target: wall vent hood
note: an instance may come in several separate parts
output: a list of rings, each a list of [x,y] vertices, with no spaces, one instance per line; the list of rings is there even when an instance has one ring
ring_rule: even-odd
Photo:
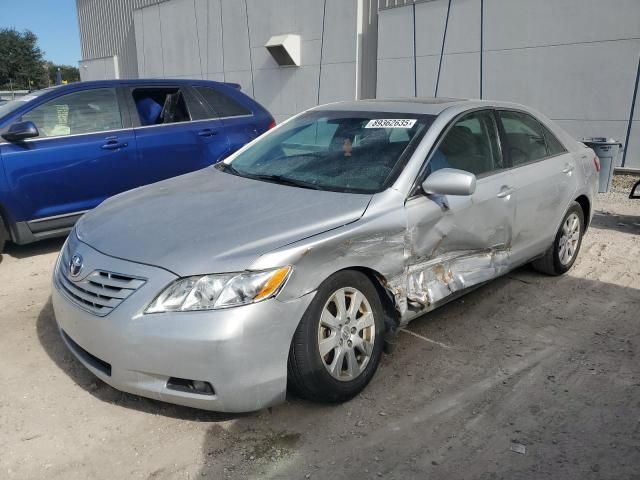
[[[276,62],[281,66],[300,66],[301,62],[301,40],[299,35],[289,34],[281,35],[272,36],[265,45],[265,46]]]

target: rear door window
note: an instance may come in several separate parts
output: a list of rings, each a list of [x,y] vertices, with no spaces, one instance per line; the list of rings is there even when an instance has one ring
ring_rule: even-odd
[[[552,132],[542,124],[544,136],[547,144],[548,151],[550,156],[558,155],[567,152],[566,148],[562,144]]]
[[[499,111],[499,116],[503,126],[506,138],[506,147],[510,155],[513,166],[517,166],[540,160],[549,156],[543,127],[536,119],[529,115],[521,112],[509,111]]]
[[[195,90],[202,96],[205,101],[211,108],[215,114],[214,118],[233,117],[238,116],[251,115],[252,112],[234,99],[211,87],[195,86]]]
[[[132,94],[140,125],[147,126],[187,122],[191,120],[191,116],[183,93],[179,87],[151,87],[149,88],[136,88],[132,90]]]
[[[478,176],[485,175],[504,168],[503,162],[494,115],[491,111],[484,110],[470,113],[459,120],[450,128],[430,158],[427,170],[427,174],[442,168],[454,168],[470,172]]]
[[[22,117],[22,121],[32,121],[38,129],[40,137],[56,137],[114,130],[123,128],[122,120],[115,90],[108,88],[86,90],[67,94],[48,101],[26,113]]]

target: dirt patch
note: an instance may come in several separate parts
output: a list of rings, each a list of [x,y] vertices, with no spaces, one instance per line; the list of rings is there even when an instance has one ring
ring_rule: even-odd
[[[385,355],[380,370],[364,393],[343,405],[319,405],[293,398],[275,408],[244,415],[224,415],[178,407],[118,392],[95,378],[68,353],[56,330],[49,299],[51,270],[62,241],[52,241],[20,248],[11,245],[0,266],[0,479],[172,479],[176,478],[337,479],[369,478],[524,479],[639,479],[640,451],[640,201],[627,200],[622,192],[598,196],[594,221],[585,238],[578,261],[568,275],[548,278],[524,267],[408,324],[409,334],[400,332],[393,355]]]

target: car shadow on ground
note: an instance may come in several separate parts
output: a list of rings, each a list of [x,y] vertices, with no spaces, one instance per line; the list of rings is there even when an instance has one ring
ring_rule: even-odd
[[[620,441],[633,435],[635,426],[625,416],[637,408],[637,382],[633,376],[638,335],[632,324],[640,301],[640,289],[571,276],[551,277],[540,274],[525,266],[409,323],[410,335],[399,335],[394,353],[385,356],[373,381],[362,394],[341,405],[325,405],[295,400],[225,429],[223,435],[217,425],[208,429],[202,444],[201,466],[194,478],[258,478],[262,479],[313,478],[523,478],[584,478],[583,467],[614,472],[615,478],[624,478],[633,468],[631,458],[638,458],[635,445]],[[529,445],[527,455],[517,456],[509,448],[514,438]],[[609,299],[584,306],[583,297]],[[497,469],[495,476],[482,473],[483,469]],[[441,344],[425,343],[425,339],[437,339]]]
[[[65,237],[52,238],[25,245],[19,245],[11,242],[7,243],[2,253],[0,253],[0,257],[4,256],[4,255],[18,259],[22,259],[56,252],[60,250],[66,239],[66,235]]]
[[[37,317],[36,328],[39,341],[45,351],[52,361],[72,379],[76,384],[99,400],[123,407],[157,415],[161,415],[174,418],[194,421],[217,422],[226,421],[248,415],[242,414],[233,415],[207,411],[184,407],[141,397],[118,391],[105,383],[95,376],[76,359],[67,348],[62,339],[56,324],[52,306],[51,297],[49,298]]]
[[[594,213],[592,221],[590,226],[600,229],[605,229],[618,231],[624,233],[640,234],[640,215],[619,215],[606,212],[596,211]]]

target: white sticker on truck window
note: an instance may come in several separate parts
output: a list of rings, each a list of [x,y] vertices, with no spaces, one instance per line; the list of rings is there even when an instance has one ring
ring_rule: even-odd
[[[369,121],[365,127],[366,128],[398,128],[409,129],[413,127],[417,120],[418,119],[375,119]]]

